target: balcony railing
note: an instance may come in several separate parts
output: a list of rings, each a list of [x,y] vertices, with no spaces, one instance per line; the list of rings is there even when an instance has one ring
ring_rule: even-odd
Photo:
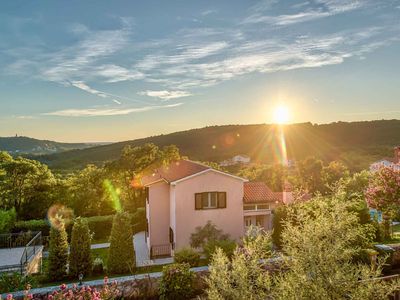
[[[150,251],[150,257],[151,259],[155,258],[166,257],[170,257],[171,255],[172,244],[163,244],[161,245],[155,245],[151,246]]]
[[[0,235],[0,249],[9,248],[7,249],[18,248],[23,248],[22,254],[19,258],[19,264],[0,264],[0,273],[5,272],[9,272],[18,271],[23,275],[26,271],[31,259],[43,249],[42,242],[42,236],[41,232],[26,232],[24,233],[20,233],[4,234]],[[15,254],[16,255],[21,252],[16,251]]]
[[[26,266],[26,265],[33,256],[35,256],[38,251],[42,249],[42,236],[41,232],[37,232],[35,236],[30,240],[28,244],[26,244],[23,254],[22,254],[20,262],[22,266]]]

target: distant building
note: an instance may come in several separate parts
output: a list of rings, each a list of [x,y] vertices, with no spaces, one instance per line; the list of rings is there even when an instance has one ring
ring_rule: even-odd
[[[371,164],[370,166],[370,170],[371,172],[375,172],[381,169],[382,168],[387,167],[400,171],[400,146],[398,146],[394,148],[394,158],[385,158]]]
[[[232,159],[225,160],[220,163],[220,166],[230,166],[240,164],[246,164],[250,163],[251,159],[249,156],[245,155],[237,155],[231,158]]]

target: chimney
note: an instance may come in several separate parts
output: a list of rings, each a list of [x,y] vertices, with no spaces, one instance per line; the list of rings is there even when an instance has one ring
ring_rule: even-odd
[[[400,163],[400,146],[398,146],[394,148],[394,161],[397,165],[398,164]]]

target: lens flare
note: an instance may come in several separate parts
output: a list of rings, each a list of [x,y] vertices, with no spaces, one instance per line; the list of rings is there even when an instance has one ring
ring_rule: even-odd
[[[278,130],[279,130],[278,135],[279,133],[279,140],[280,154],[281,164],[285,166],[287,166],[288,162],[287,155],[287,150],[285,137],[284,130],[281,126]]]
[[[122,210],[121,203],[119,196],[119,189],[116,189],[113,185],[111,181],[107,179],[105,179],[103,183],[103,187],[105,191],[108,195],[109,196],[114,208],[117,212],[120,212]]]
[[[73,210],[61,204],[54,204],[48,209],[47,216],[49,222],[52,227],[59,230],[61,229],[63,225],[67,225],[71,223],[73,219]]]

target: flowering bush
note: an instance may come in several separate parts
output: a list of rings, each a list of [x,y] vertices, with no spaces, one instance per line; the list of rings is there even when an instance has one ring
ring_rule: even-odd
[[[382,211],[384,220],[386,225],[386,238],[389,234],[389,228],[391,220],[398,210],[400,206],[400,171],[389,168],[382,168],[371,177],[368,188],[366,192],[366,198],[369,206],[378,210]]]
[[[117,282],[115,281],[110,285],[107,277],[105,277],[103,287],[99,289],[88,286],[79,286],[74,284],[72,288],[68,288],[66,284],[60,285],[60,288],[47,296],[47,300],[66,300],[64,299],[73,300],[107,300],[118,299],[121,297],[121,293],[117,287]],[[34,298],[30,291],[30,287],[29,285],[25,293],[24,300],[29,300]],[[8,294],[6,300],[12,300],[14,299],[12,294]]]

